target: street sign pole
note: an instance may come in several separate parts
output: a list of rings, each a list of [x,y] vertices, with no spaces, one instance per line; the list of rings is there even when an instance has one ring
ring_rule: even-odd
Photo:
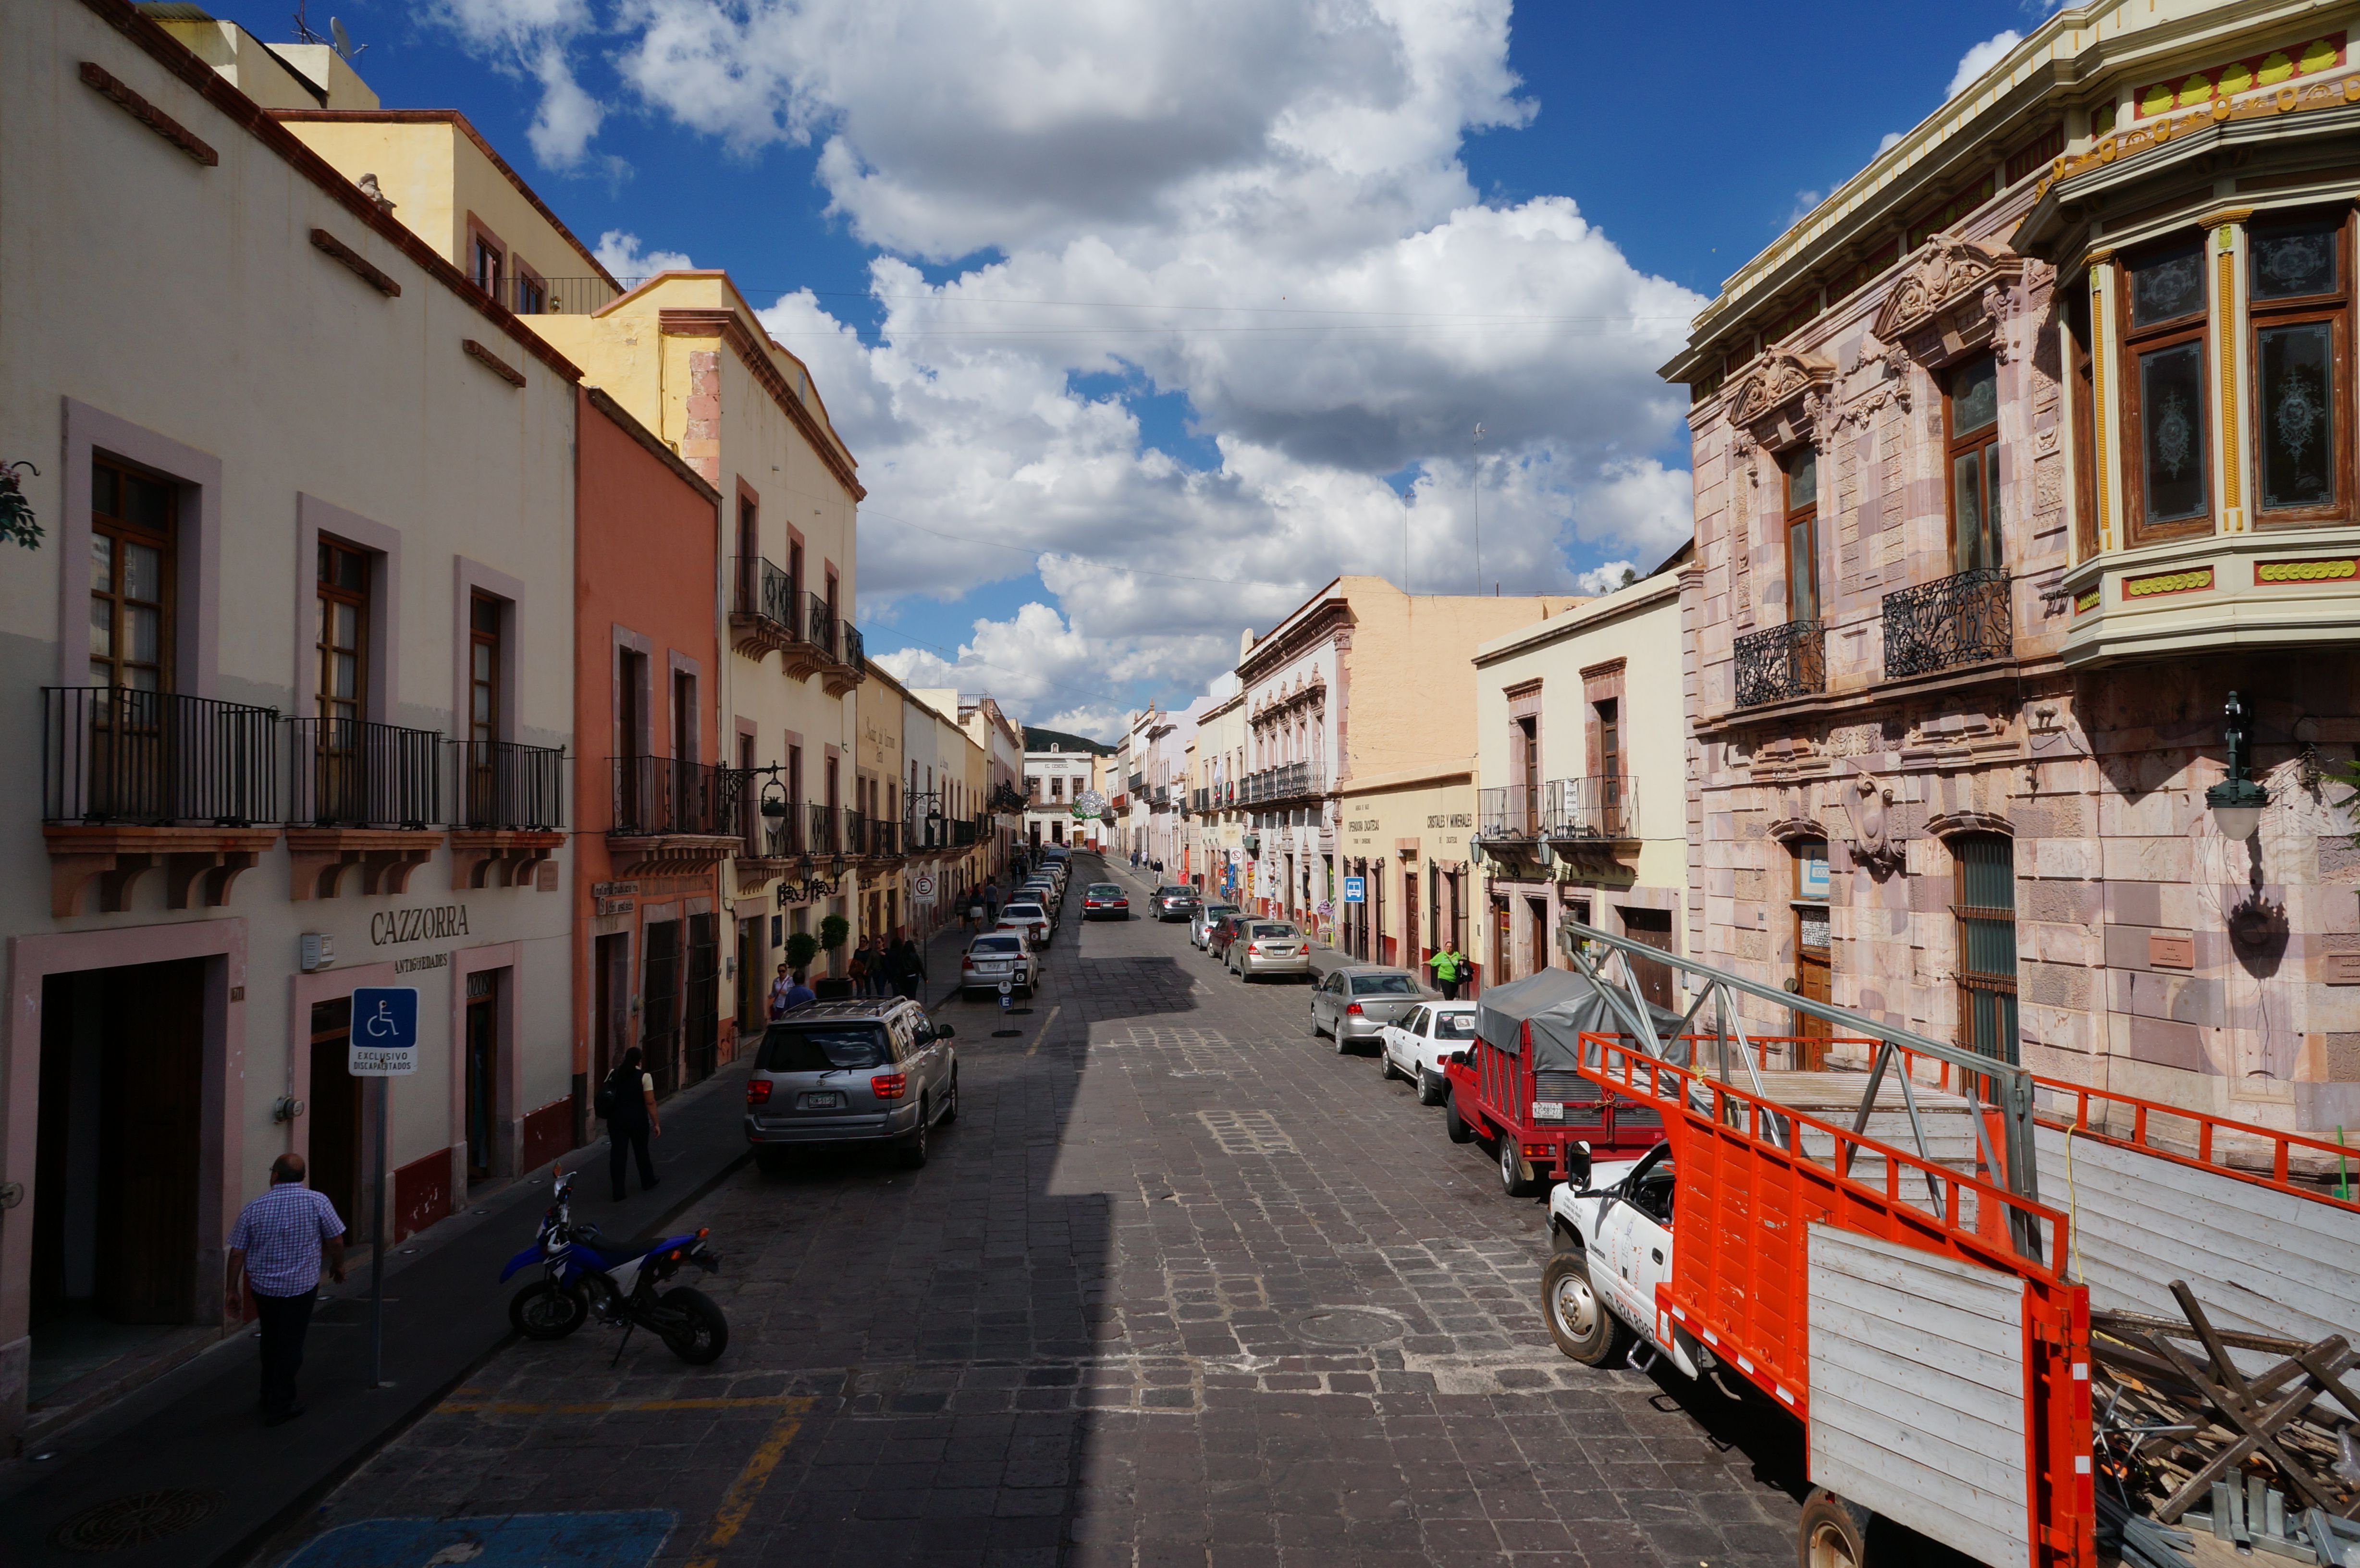
[[[391,1078],[414,1073],[417,1066],[418,991],[413,987],[355,987],[351,999],[348,1070],[352,1075],[377,1079],[375,1121],[375,1176],[373,1204],[370,1329],[371,1386],[381,1388],[393,1386],[384,1377],[383,1329],[385,1247],[388,1221],[388,1105]]]

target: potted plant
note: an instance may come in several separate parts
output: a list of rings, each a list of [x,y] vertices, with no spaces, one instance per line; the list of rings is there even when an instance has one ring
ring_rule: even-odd
[[[803,976],[819,953],[819,942],[808,931],[797,931],[789,934],[784,943],[783,955],[791,975]]]
[[[836,974],[839,953],[849,935],[849,921],[844,915],[830,913],[820,921],[818,945],[826,953],[829,975],[818,981],[813,988],[821,999],[837,999],[850,997],[853,993],[851,981]]]

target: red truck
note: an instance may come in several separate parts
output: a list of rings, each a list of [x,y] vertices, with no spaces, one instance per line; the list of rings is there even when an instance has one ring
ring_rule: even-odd
[[[1785,1071],[1784,1053],[1730,1027],[1644,1046],[1630,1030],[1584,1034],[1579,1073],[1605,1094],[1662,1118],[1664,1140],[1637,1160],[1595,1160],[1583,1180],[1551,1195],[1556,1251],[1543,1277],[1543,1314],[1561,1350],[1593,1366],[1612,1364],[1638,1341],[1691,1377],[1720,1369],[1741,1377],[1797,1418],[1814,1489],[1802,1512],[1797,1552],[1809,1568],[1863,1564],[1878,1515],[1983,1563],[2026,1568],[2088,1568],[2096,1562],[2091,1374],[2091,1312],[2169,1312],[2179,1284],[2238,1330],[2319,1340],[2360,1334],[2360,1205],[2298,1179],[2297,1164],[2333,1165],[2333,1145],[2053,1080],[1819,1004],[1800,1005],[1835,1028],[1860,1064],[1848,1070]],[[1708,967],[1673,959],[1719,1024],[1738,1017],[1747,998],[1787,1010],[1797,998]]]

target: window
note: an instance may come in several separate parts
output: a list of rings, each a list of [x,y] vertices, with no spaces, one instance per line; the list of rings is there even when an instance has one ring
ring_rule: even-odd
[[[1786,472],[1786,535],[1787,563],[1787,604],[1789,622],[1797,625],[1818,621],[1819,613],[1818,592],[1816,533],[1818,484],[1816,450],[1805,443],[1788,462]]]
[[[520,316],[545,313],[548,307],[548,286],[544,280],[529,270],[519,261],[515,267],[515,294],[514,311]]]
[[[2256,521],[2258,526],[2312,524],[2351,517],[2349,401],[2350,269],[2345,259],[2345,223],[2338,217],[2321,217],[2292,223],[2254,226],[2249,236],[2248,304],[2252,339],[2254,436],[2259,480]]]
[[[487,758],[490,744],[499,738],[499,679],[503,615],[502,601],[478,592],[472,596],[470,616],[471,637],[469,737],[478,749],[479,759]]]
[[[1061,801],[1064,797],[1064,779],[1053,776],[1050,779],[1050,798],[1052,801]]]
[[[500,298],[504,269],[504,255],[497,244],[478,232],[473,237],[471,262],[471,276],[477,288],[496,299]]]
[[[323,538],[317,551],[316,642],[318,659],[318,715],[338,728],[363,718],[368,580],[368,561],[364,552]]]
[[[178,491],[169,481],[97,457],[93,465],[90,681],[92,685],[162,692],[172,689],[173,586]]]
[[[1984,1056],[2013,1064],[2018,1061],[2015,916],[2011,839],[1998,834],[1972,834],[1951,841],[1956,877],[1955,899],[1958,953],[1956,977],[1961,996],[1960,1043]]]
[[[2095,440],[2095,385],[2090,299],[2087,289],[2078,288],[2065,291],[2065,321],[2070,369],[2074,475],[2076,559],[2088,560],[2099,552],[2101,536],[2094,482],[2098,459]]]
[[[2199,239],[2172,244],[2132,262],[2121,312],[2127,373],[2124,380],[2126,511],[2133,546],[2211,530],[2206,300],[2202,242]]]
[[[1998,396],[1995,358],[1986,354],[1952,373],[1945,400],[1951,550],[1954,572],[2004,565],[1999,459]]]

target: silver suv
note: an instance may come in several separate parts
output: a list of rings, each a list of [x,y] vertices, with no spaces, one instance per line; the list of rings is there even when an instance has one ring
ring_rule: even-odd
[[[934,1023],[916,1003],[900,997],[810,1003],[769,1024],[747,1087],[746,1132],[759,1166],[767,1173],[780,1171],[792,1149],[800,1146],[893,1143],[904,1166],[914,1169],[926,1164],[931,1128],[955,1121],[957,1112],[957,1065],[951,1025]]]

